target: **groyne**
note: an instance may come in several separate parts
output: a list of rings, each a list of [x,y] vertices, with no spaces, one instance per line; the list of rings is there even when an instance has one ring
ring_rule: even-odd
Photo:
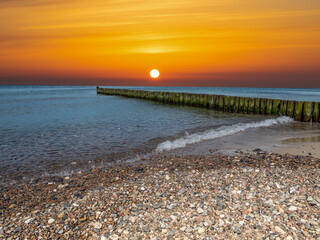
[[[220,110],[229,112],[270,115],[276,115],[289,116],[297,121],[310,122],[319,122],[320,102],[313,102],[293,101],[276,99],[256,98],[242,97],[218,95],[202,94],[187,93],[169,92],[151,91],[135,90],[123,89],[101,88],[97,87],[97,94],[116,95],[127,97],[137,98],[156,101],[173,104],[184,105]]]

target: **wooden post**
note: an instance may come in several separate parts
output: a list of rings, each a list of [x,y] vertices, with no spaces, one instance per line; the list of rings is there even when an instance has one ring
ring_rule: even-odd
[[[254,112],[255,114],[259,114],[260,112],[260,105],[261,99],[259,98],[255,98],[254,108]]]
[[[304,102],[303,107],[303,121],[306,122],[310,122],[312,118],[312,113],[313,103],[311,102]]]
[[[229,101],[229,110],[230,112],[234,112],[235,108],[235,97],[234,96],[230,96]]]
[[[280,113],[282,116],[286,116],[287,112],[287,101],[285,100],[281,100],[280,107]]]
[[[273,99],[272,102],[272,114],[274,115],[278,115],[279,113],[280,106],[281,100],[277,99]]]
[[[295,101],[288,101],[287,104],[287,111],[286,115],[290,117],[294,117],[294,109]]]
[[[301,121],[302,119],[302,118],[303,102],[299,101],[295,101],[294,110],[294,119],[298,121]]]
[[[320,103],[316,102],[314,104],[312,117],[312,121],[315,122],[319,122],[319,115],[320,107]]]
[[[266,99],[266,115],[271,115],[272,113],[272,99]]]
[[[253,113],[254,111],[254,106],[255,102],[254,98],[249,98],[248,113]]]

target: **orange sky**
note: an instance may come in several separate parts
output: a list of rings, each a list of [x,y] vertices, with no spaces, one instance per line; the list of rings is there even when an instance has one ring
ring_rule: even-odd
[[[156,1],[126,0],[0,0],[0,84],[54,84],[127,85],[218,86],[320,87],[320,0],[191,0],[178,1],[166,0]],[[150,80],[149,71],[153,68],[158,68],[161,74],[158,80]]]

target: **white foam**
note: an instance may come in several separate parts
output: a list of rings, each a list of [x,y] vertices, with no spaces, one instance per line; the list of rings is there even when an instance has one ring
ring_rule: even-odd
[[[169,140],[159,144],[156,149],[156,151],[161,152],[166,150],[170,150],[178,148],[186,147],[188,144],[192,144],[201,142],[206,140],[210,140],[225,136],[231,135],[252,128],[266,127],[278,124],[288,123],[294,121],[291,118],[282,116],[284,117],[279,117],[275,119],[269,119],[258,122],[248,123],[241,123],[229,126],[224,126],[214,129],[199,133],[189,134],[191,135],[186,135],[173,141],[169,141]]]

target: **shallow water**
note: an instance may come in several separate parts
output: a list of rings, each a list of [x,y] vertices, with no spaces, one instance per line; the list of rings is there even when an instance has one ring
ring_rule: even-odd
[[[67,172],[88,166],[102,165],[120,160],[139,159],[139,156],[159,151],[165,151],[182,147],[185,151],[192,145],[249,130],[256,125],[255,131],[259,132],[273,125],[291,125],[291,120],[276,120],[269,116],[224,113],[219,111],[182,106],[176,106],[138,99],[113,96],[97,95],[95,87],[28,86],[0,86],[0,176],[27,175],[35,174]],[[270,98],[282,95],[286,92],[287,96],[296,97],[311,100],[319,99],[320,89],[302,90],[264,89],[210,88],[138,88],[148,90],[212,93],[230,95],[256,96],[263,97],[267,94]]]

